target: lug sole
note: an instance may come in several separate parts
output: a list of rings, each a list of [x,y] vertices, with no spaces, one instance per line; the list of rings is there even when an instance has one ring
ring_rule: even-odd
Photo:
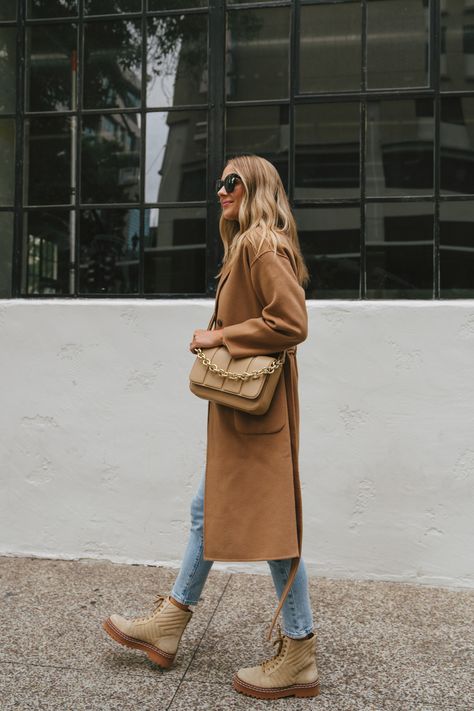
[[[233,677],[233,688],[237,691],[251,697],[262,699],[274,699],[291,696],[300,697],[312,697],[320,694],[320,684],[319,680],[306,684],[295,684],[287,687],[275,688],[266,688],[255,686],[242,681],[236,673]]]
[[[150,660],[161,667],[168,668],[172,665],[176,655],[168,653],[146,642],[134,638],[127,635],[122,632],[112,623],[109,618],[101,625],[108,635],[115,641],[127,647],[140,650],[146,653]]]

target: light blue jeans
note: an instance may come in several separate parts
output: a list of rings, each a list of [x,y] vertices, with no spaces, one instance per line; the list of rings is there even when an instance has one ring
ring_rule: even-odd
[[[203,559],[204,484],[206,479],[204,472],[196,494],[191,501],[191,525],[190,534],[180,570],[170,594],[178,601],[187,605],[197,605],[213,561]],[[304,561],[301,557],[297,572],[281,610],[283,621],[282,630],[283,634],[296,639],[304,637],[314,630],[307,573]],[[275,588],[279,599],[288,577],[291,559],[278,559],[268,561]]]

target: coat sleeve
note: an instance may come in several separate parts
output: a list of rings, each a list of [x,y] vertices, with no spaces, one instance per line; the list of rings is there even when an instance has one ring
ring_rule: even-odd
[[[299,283],[294,272],[289,258],[283,254],[266,250],[251,263],[251,280],[257,296],[263,306],[261,316],[249,319],[237,324],[223,327],[223,340],[232,357],[237,358],[274,353],[298,344],[307,338],[308,320],[304,290]]]

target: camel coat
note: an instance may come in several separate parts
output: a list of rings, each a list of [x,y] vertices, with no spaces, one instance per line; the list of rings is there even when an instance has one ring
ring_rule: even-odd
[[[299,433],[298,377],[296,345],[306,339],[308,323],[304,289],[297,282],[295,260],[289,247],[279,245],[277,253],[265,245],[258,253],[249,241],[245,241],[237,261],[230,267],[224,267],[217,288],[215,306],[216,328],[223,328],[223,340],[232,357],[238,358],[252,355],[275,354],[288,348],[282,372],[269,410],[263,415],[252,415],[212,402],[208,402],[207,447],[204,505],[204,559],[222,561],[256,561],[292,558],[289,577],[282,594],[270,628],[269,637],[297,570],[302,548],[302,508],[298,461]]]

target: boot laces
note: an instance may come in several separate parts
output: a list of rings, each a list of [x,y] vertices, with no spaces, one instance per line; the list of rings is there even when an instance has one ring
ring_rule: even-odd
[[[264,661],[261,666],[264,671],[270,671],[274,666],[276,661],[279,657],[286,639],[286,637],[282,634],[281,625],[277,623],[278,634],[276,638],[272,642],[273,645],[278,644],[278,648],[277,651],[271,658]]]
[[[153,617],[160,608],[165,600],[166,600],[166,596],[158,594],[155,599],[153,605],[153,610],[151,614],[140,617],[134,619],[135,622],[146,622],[152,619]]]

